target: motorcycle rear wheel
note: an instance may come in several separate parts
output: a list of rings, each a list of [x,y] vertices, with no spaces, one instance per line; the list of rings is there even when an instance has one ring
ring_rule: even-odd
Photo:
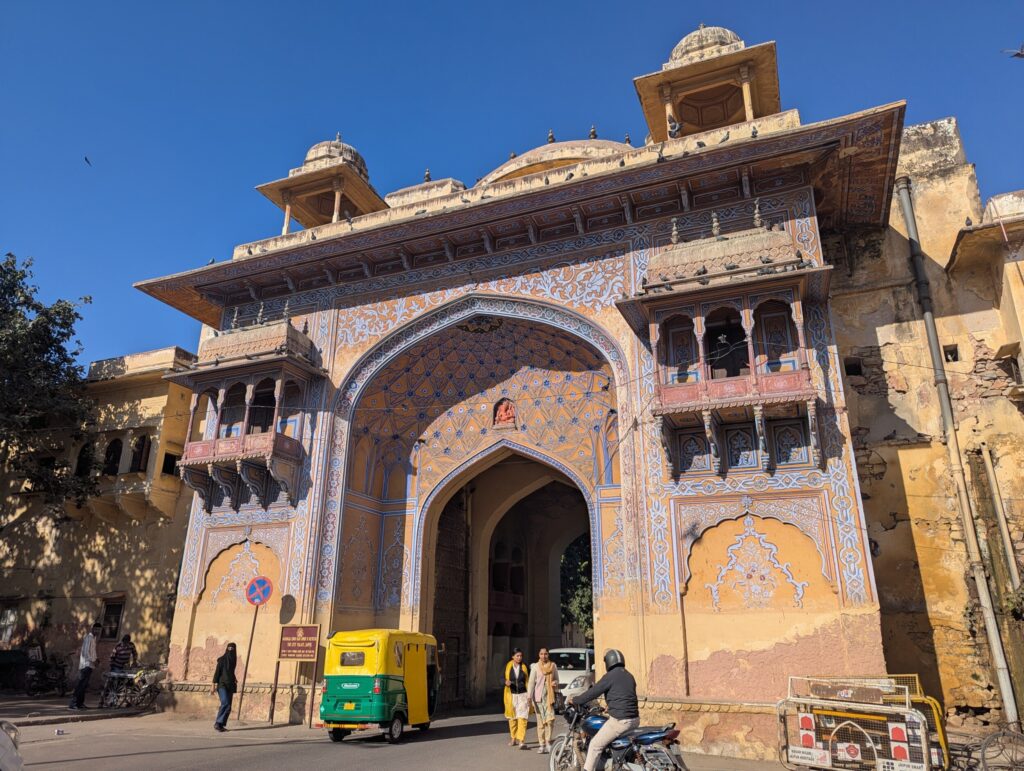
[[[578,762],[575,751],[567,735],[563,735],[556,738],[551,746],[551,751],[549,757],[549,771],[579,771],[582,767]]]

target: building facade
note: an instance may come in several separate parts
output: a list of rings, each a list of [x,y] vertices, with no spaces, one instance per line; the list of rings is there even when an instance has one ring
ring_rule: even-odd
[[[109,653],[122,634],[131,634],[143,662],[156,663],[166,660],[179,566],[192,494],[181,482],[177,468],[186,434],[189,392],[163,379],[165,374],[188,367],[195,355],[175,347],[93,362],[87,373],[87,390],[97,404],[95,447],[69,443],[57,434],[52,439],[53,454],[62,453],[76,473],[88,473],[91,452],[99,459],[99,492],[81,507],[69,502],[56,516],[44,512],[44,502],[18,479],[5,475],[0,541],[0,649],[16,648],[33,643],[41,645],[46,655],[69,659],[74,674],[81,639],[96,620],[103,625],[99,648],[98,671],[106,671]]]
[[[775,43],[748,46],[731,30],[703,26],[682,39],[660,70],[634,80],[650,136],[641,147],[597,138],[549,143],[511,158],[472,186],[442,178],[379,196],[358,151],[339,140],[317,143],[287,176],[257,188],[284,211],[281,235],[236,246],[232,259],[137,285],[207,325],[196,358],[166,374],[169,387],[189,392],[178,472],[193,496],[181,542],[169,660],[176,709],[202,708],[214,662],[227,642],[254,643],[245,703],[255,716],[268,710],[281,623],[319,623],[322,631],[395,626],[434,634],[444,647],[445,704],[481,704],[513,644],[532,650],[562,640],[558,563],[567,546],[583,537],[590,543],[595,648],[620,647],[637,678],[648,717],[679,720],[687,743],[714,752],[771,758],[778,742],[774,706],[790,675],[874,675],[917,671],[954,723],[977,729],[1011,716],[1024,665],[1020,642],[1021,483],[1020,338],[1022,198],[1011,194],[983,206],[953,119],[905,128],[903,102],[807,125],[780,104]],[[305,715],[323,664],[283,662],[276,714]],[[271,578],[275,593],[255,619],[243,589],[258,574]]]

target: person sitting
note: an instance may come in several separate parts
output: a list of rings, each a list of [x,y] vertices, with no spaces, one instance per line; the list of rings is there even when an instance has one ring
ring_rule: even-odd
[[[583,705],[596,698],[603,695],[607,705],[608,719],[591,741],[588,749],[584,767],[585,771],[595,771],[597,761],[606,747],[618,737],[639,727],[639,712],[635,678],[625,668],[624,656],[619,650],[609,649],[604,655],[606,674],[593,686],[583,693],[571,698],[570,703],[577,705]]]
[[[123,671],[129,666],[133,667],[137,665],[138,657],[137,649],[132,642],[130,634],[125,634],[113,650],[110,657],[110,671]]]

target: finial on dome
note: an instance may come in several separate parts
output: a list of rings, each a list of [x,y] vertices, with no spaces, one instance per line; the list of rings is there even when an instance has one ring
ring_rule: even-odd
[[[547,137],[547,143],[553,143],[557,140],[555,140],[555,136],[553,132],[553,129],[549,129],[549,131]]]
[[[336,137],[335,141],[337,142],[341,142],[341,138],[340,131],[336,132]]]
[[[431,180],[431,175],[429,167],[425,169],[425,171],[423,179],[424,183],[432,181]]]
[[[592,139],[597,139],[598,135],[596,130],[596,126],[592,124],[592,125],[589,132],[589,138]]]

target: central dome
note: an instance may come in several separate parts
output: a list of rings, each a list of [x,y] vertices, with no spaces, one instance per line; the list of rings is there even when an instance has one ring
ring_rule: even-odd
[[[744,43],[736,33],[724,27],[702,25],[686,36],[673,48],[668,65],[673,66],[712,57],[726,52],[744,48]]]
[[[581,162],[620,154],[633,150],[631,146],[613,141],[597,139],[587,139],[548,143],[511,159],[478,181],[476,186],[490,184],[494,182],[522,177],[527,175],[571,165]]]

